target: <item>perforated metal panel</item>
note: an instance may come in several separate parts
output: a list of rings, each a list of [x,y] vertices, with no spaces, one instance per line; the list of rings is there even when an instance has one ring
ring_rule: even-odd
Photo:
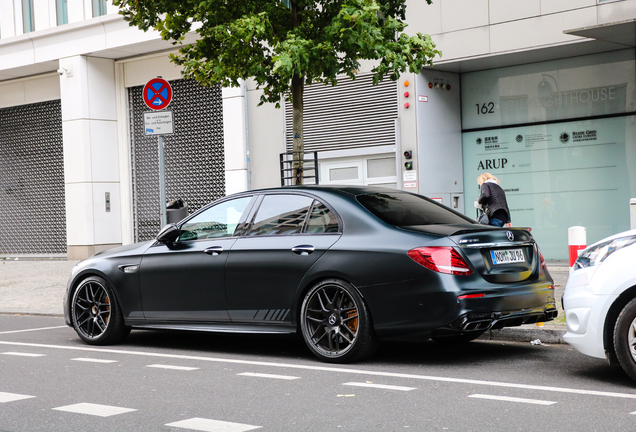
[[[190,80],[176,80],[170,82],[173,90],[173,100],[167,109],[173,112],[175,134],[165,136],[166,197],[168,201],[181,197],[186,202],[191,213],[206,204],[225,195],[222,101],[220,86],[205,88]],[[144,104],[142,97],[143,86],[128,88],[131,134],[131,143],[134,225],[135,241],[143,241],[154,238],[160,229],[159,176],[157,136],[145,136],[143,125],[143,113],[152,111]]]
[[[303,101],[304,151],[321,151],[390,145],[395,145],[395,121],[398,117],[398,94],[397,83],[387,78],[376,86],[372,86],[372,74],[358,75],[356,80],[345,78],[339,79],[337,86],[326,86],[322,84],[315,84],[305,87]],[[292,151],[293,135],[293,111],[291,103],[285,102],[286,141],[287,151]]]
[[[67,252],[66,233],[64,171],[61,107],[60,100],[0,109],[0,255],[15,254],[63,254]]]

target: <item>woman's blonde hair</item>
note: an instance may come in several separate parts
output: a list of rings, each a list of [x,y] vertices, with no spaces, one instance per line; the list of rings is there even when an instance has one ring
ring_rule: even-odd
[[[480,187],[486,180],[493,180],[497,182],[497,184],[499,184],[499,180],[493,175],[489,173],[483,173],[477,177],[477,182]]]

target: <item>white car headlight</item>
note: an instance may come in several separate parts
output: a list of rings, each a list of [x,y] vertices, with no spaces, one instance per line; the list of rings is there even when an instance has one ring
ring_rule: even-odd
[[[584,250],[579,256],[575,262],[574,266],[574,270],[595,266],[600,264],[609,256],[616,251],[622,248],[636,243],[636,236],[631,236],[627,237],[622,237],[603,242],[592,246]]]

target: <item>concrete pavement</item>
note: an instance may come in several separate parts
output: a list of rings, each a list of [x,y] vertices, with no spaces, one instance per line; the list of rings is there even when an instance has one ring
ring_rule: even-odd
[[[62,301],[71,269],[78,262],[58,259],[44,259],[6,258],[0,260],[0,313],[9,314],[31,314],[61,316],[63,312]],[[562,343],[562,336],[565,332],[565,321],[560,301],[569,274],[569,270],[562,261],[549,264],[550,272],[555,281],[557,303],[559,310],[559,316],[553,321],[543,326],[529,325],[490,331],[483,335],[482,339],[528,342],[539,339],[542,343]]]

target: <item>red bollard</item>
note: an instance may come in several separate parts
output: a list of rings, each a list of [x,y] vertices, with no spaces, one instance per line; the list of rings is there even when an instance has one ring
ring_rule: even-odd
[[[580,251],[586,248],[586,228],[579,226],[575,226],[568,229],[569,260],[569,264],[570,272],[572,272],[574,264],[578,256]]]

